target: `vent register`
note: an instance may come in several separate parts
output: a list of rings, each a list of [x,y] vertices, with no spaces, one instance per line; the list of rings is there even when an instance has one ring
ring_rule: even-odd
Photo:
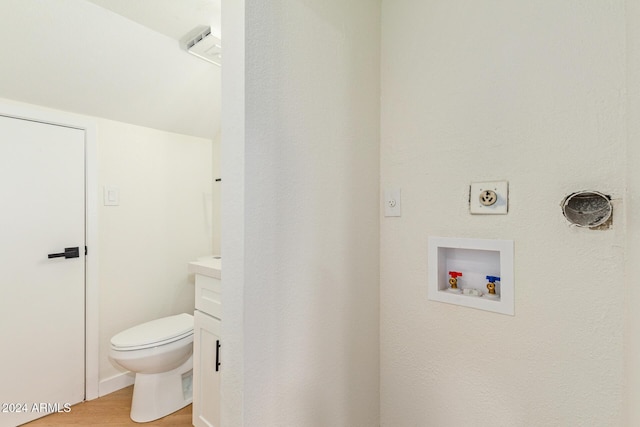
[[[221,51],[221,40],[212,34],[210,26],[199,26],[190,32],[180,40],[180,46],[189,53],[206,61],[214,64],[221,67],[222,54]]]

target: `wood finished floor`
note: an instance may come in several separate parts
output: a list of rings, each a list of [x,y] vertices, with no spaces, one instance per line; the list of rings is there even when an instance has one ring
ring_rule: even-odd
[[[71,407],[71,411],[67,413],[55,413],[23,425],[32,427],[103,426],[116,427],[127,426],[159,426],[182,427],[192,427],[192,409],[191,405],[165,417],[149,423],[136,423],[131,420],[129,415],[130,411],[133,385],[100,398],[90,401],[80,403]]]

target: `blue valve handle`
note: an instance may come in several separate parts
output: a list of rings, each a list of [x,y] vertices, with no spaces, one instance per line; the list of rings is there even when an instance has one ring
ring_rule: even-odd
[[[500,281],[500,277],[496,276],[486,276],[486,278],[489,282],[493,283],[497,281]]]

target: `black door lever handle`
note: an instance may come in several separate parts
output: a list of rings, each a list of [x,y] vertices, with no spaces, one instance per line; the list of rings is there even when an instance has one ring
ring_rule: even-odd
[[[64,257],[65,259],[72,258],[78,258],[79,256],[79,247],[73,247],[69,248],[65,248],[63,253],[58,253],[48,254],[49,259],[53,258]]]

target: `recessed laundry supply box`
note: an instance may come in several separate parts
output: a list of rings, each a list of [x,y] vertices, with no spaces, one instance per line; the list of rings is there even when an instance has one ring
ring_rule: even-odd
[[[514,242],[510,240],[440,237],[428,237],[428,267],[429,271],[427,297],[431,300],[510,315],[514,315]]]

